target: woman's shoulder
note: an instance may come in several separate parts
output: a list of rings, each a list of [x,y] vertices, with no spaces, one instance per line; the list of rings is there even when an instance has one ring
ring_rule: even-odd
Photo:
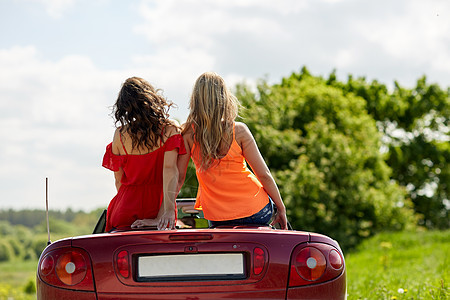
[[[168,122],[169,123],[165,126],[164,131],[168,138],[174,135],[182,133],[181,132],[181,127],[178,121],[169,119]]]
[[[252,136],[250,131],[248,127],[245,123],[241,122],[235,122],[235,133],[236,139],[241,138]]]
[[[118,155],[122,155],[122,142],[121,135],[125,134],[121,132],[121,127],[118,128],[117,127],[114,133],[112,144],[112,150],[113,154]]]
[[[235,130],[244,131],[248,130],[248,128],[246,124],[242,122],[237,122],[236,120],[235,125]]]
[[[181,125],[181,131],[184,138],[188,138],[193,136],[194,130],[192,124],[187,122]]]
[[[170,124],[165,127],[164,132],[165,130],[164,147],[165,151],[170,151],[176,148],[178,148],[178,153],[181,154],[185,154],[186,150],[184,144],[183,138],[181,134],[181,128],[178,122],[173,120],[170,120]]]
[[[179,128],[181,127],[179,122],[177,120],[171,119],[166,120],[168,121],[169,126],[171,126]]]
[[[122,130],[122,127],[117,127],[114,132],[114,136],[113,139],[120,139],[120,135],[126,133],[126,130]]]

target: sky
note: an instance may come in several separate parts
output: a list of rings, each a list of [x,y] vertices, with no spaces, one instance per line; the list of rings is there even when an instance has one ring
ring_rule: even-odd
[[[164,95],[178,106],[168,113],[181,123],[187,118],[189,97],[196,78],[205,71],[215,71],[223,77],[231,89],[235,84],[244,82],[252,86],[259,78],[275,83],[306,66],[312,74],[327,76],[335,69],[338,79],[346,80],[348,75],[361,76],[392,86],[395,80],[405,87],[413,87],[421,76],[426,75],[430,83],[437,83],[444,89],[450,85],[450,0],[169,0],[0,0],[0,209],[45,209],[45,177],[49,180],[49,208],[56,210],[74,209],[87,211],[107,206],[115,194],[113,172],[100,167],[106,144],[113,140],[114,122],[110,114],[121,85],[127,77],[140,76],[164,91]]]

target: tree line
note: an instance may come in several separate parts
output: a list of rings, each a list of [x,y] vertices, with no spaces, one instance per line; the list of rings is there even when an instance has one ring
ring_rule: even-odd
[[[47,232],[46,213],[42,210],[10,210],[0,210],[0,262],[6,261],[27,260],[33,261],[37,259],[42,251],[47,246]],[[49,211],[49,221],[50,225],[51,239],[55,240],[66,237],[87,234],[91,233],[101,213],[102,209],[95,210],[88,213],[81,211],[75,212],[68,208],[66,211]]]
[[[34,227],[39,224],[46,220],[46,214],[45,210],[35,209],[25,209],[19,210],[9,209],[7,210],[0,210],[0,220],[6,221],[13,225],[23,225],[27,227]],[[91,214],[81,211],[76,212],[69,208],[64,211],[54,210],[49,210],[49,217],[61,220],[68,222],[72,222],[76,217],[81,218],[79,216]]]

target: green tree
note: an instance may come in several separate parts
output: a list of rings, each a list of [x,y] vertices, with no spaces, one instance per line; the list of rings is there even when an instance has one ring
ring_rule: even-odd
[[[341,88],[331,86],[322,78],[313,76],[304,68],[300,72],[283,79],[281,83],[270,86],[263,81],[258,84],[256,93],[244,85],[237,86],[237,95],[246,109],[241,112],[242,118],[253,133],[263,155],[276,178],[288,209],[288,215],[294,228],[302,230],[310,230],[323,233],[338,239],[343,246],[347,248],[355,245],[362,239],[384,229],[402,229],[414,222],[411,204],[405,196],[405,190],[390,180],[391,171],[379,150],[381,146],[381,135],[377,129],[375,121],[367,112],[366,103],[361,97],[344,93]]]
[[[4,241],[8,242],[13,250],[14,256],[15,258],[22,259],[24,256],[26,251],[23,243],[22,243],[16,238],[11,236]]]
[[[14,234],[14,227],[7,221],[0,221],[0,236],[5,236]]]
[[[0,262],[13,260],[15,258],[14,254],[14,250],[13,248],[8,241],[2,238],[1,240],[0,238]]]
[[[353,79],[351,75],[347,82],[343,83],[336,80],[336,76],[332,73],[327,81],[329,85],[342,89],[345,95],[351,94],[362,97],[366,103],[368,112],[377,122],[378,127],[383,134],[387,154],[386,161],[393,171],[392,178],[405,187],[417,213],[421,216],[420,224],[430,228],[450,228],[450,212],[449,195],[450,169],[448,165],[450,158],[450,126],[449,122],[450,112],[450,89],[444,91],[436,84],[428,84],[425,76],[419,79],[413,89],[402,88],[397,81],[392,92],[388,90],[386,86],[375,81],[368,84],[364,78]]]
[[[37,257],[36,251],[28,247],[27,247],[25,251],[26,251],[24,255],[23,259],[27,261],[32,261],[37,260],[38,256]],[[31,246],[31,241],[30,244]],[[39,253],[40,255],[40,252]]]
[[[52,217],[49,217],[49,222],[50,232],[51,234],[55,234],[59,236],[63,235],[68,236],[72,236],[77,235],[79,230],[78,226],[74,226],[74,225],[66,221]],[[36,233],[47,233],[47,223],[44,219],[41,223],[34,228]],[[90,232],[85,232],[86,235]]]
[[[42,236],[37,235],[31,242],[30,245],[30,249],[32,249],[36,257],[40,257],[40,256],[42,252],[46,247],[47,245],[47,240],[41,235]],[[31,252],[29,255],[32,256]]]

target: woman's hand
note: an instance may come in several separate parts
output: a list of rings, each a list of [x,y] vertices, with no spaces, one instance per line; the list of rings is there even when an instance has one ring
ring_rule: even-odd
[[[161,214],[156,220],[157,222],[157,226],[158,230],[170,230],[175,229],[176,222],[175,215],[175,211],[173,210],[169,211],[166,211]]]
[[[137,229],[138,228],[151,227],[155,227],[159,230],[164,230],[175,229],[176,222],[175,217],[175,212],[165,212],[159,217],[155,219],[139,219],[135,221],[131,224],[131,228]]]
[[[161,214],[161,215],[154,219],[139,219],[134,222],[131,226],[131,228],[136,229],[147,227],[155,227],[159,230],[168,230],[175,229],[176,222],[175,217],[175,212],[173,211],[168,211],[170,212],[165,212]]]
[[[157,227],[158,223],[158,220],[156,219],[137,219],[131,226],[131,228],[135,228],[152,227]]]
[[[280,224],[281,229],[288,229],[287,224],[287,218],[285,210],[284,211],[280,210],[278,210],[276,214],[274,219],[271,224],[273,226],[278,223]]]

